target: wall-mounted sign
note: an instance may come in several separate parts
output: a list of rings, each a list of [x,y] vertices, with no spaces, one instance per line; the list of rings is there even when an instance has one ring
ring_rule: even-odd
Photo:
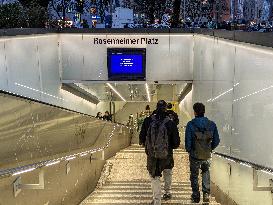
[[[93,42],[95,46],[96,45],[158,45],[159,43],[159,39],[157,38],[106,38],[94,38]]]
[[[146,76],[146,49],[144,48],[135,48],[131,49],[127,48],[108,48],[107,52],[108,64],[108,76],[109,80],[145,80]]]

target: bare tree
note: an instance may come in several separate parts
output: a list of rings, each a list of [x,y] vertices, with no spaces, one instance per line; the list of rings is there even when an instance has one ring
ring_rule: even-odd
[[[181,0],[174,0],[173,5],[173,13],[171,21],[171,27],[177,28],[179,24],[180,10],[181,4]]]
[[[123,0],[123,7],[127,8],[131,8],[132,4],[131,0]]]
[[[72,4],[74,4],[74,2],[70,0],[50,0],[49,5],[49,7],[53,9],[53,11],[55,11],[59,18],[62,22],[62,27],[66,26],[65,25],[66,15],[66,13],[69,7],[71,7]]]
[[[135,0],[134,3],[135,7],[135,11],[144,14],[148,20],[150,24],[153,24],[155,19],[156,18],[161,19],[167,7],[166,8],[166,4],[167,0]]]
[[[209,3],[210,3],[209,8],[211,8],[214,14],[214,16],[216,20],[216,22],[218,22],[222,19],[220,17],[225,14],[225,13],[228,9],[228,6],[226,1],[224,0],[210,0]]]
[[[184,3],[185,9],[185,17],[189,17],[194,20],[195,19],[199,17],[205,16],[208,17],[215,17],[215,18],[217,22],[220,20],[220,16],[224,14],[227,11],[228,7],[226,0],[185,0],[185,5]]]
[[[19,1],[24,7],[28,7],[32,5],[31,4],[35,3],[45,8],[47,8],[49,3],[51,0],[19,0]]]

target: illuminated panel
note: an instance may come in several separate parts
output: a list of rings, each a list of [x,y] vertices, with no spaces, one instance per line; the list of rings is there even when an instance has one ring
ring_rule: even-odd
[[[108,79],[111,80],[145,80],[146,78],[146,49],[133,48],[129,49],[123,48],[108,48]]]
[[[115,55],[111,55],[112,75],[113,74],[142,74],[142,62],[143,56],[141,55],[127,55],[113,54]]]

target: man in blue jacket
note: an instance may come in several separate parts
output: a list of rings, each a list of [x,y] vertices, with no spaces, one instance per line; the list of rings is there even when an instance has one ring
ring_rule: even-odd
[[[198,181],[199,169],[203,170],[202,171],[202,182],[203,202],[209,202],[210,188],[210,172],[209,170],[210,164],[209,160],[210,156],[210,152],[216,148],[219,145],[220,141],[218,132],[217,127],[215,123],[204,116],[205,112],[205,106],[201,103],[196,103],[193,107],[195,118],[189,122],[186,127],[185,138],[185,144],[186,150],[189,154],[190,168],[190,176],[192,191],[192,195],[191,199],[193,203],[200,203],[200,196],[199,185]],[[197,141],[201,140],[202,136],[210,136],[208,145],[207,150],[209,154],[207,158],[200,157],[200,152],[197,152]]]

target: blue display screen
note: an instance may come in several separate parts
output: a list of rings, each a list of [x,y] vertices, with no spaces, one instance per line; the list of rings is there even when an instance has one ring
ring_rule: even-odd
[[[111,73],[114,74],[133,74],[131,75],[142,74],[143,72],[143,55],[139,54],[112,54],[111,57]]]

